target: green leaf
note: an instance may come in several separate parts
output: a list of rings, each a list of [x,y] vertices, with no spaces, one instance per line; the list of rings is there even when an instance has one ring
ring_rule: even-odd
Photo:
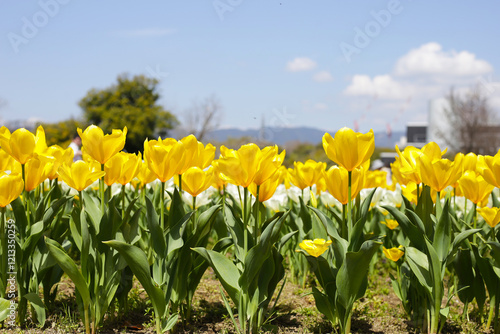
[[[122,255],[129,266],[146,291],[152,302],[154,310],[158,316],[163,317],[165,313],[167,306],[162,290],[156,286],[153,282],[146,254],[139,248],[135,246],[127,244],[123,242],[115,240],[105,241],[104,243],[116,249]]]
[[[8,308],[11,306],[11,302],[9,300],[2,298],[0,298],[0,322],[2,322],[9,317],[11,309]],[[14,306],[14,310],[16,307],[17,306]]]
[[[224,221],[232,237],[234,243],[235,249],[235,255],[242,264],[244,261],[244,230],[245,228],[243,222],[234,215],[232,207],[224,203],[223,211]],[[252,248],[252,238],[249,238],[248,243],[248,247]]]
[[[163,231],[160,226],[159,221],[160,221],[153,204],[147,195],[145,198],[146,204],[146,215],[151,238],[152,242],[152,247],[155,253],[159,255],[164,255],[166,252],[166,244]]]
[[[405,257],[408,264],[420,283],[428,291],[429,295],[432,291],[433,284],[430,271],[430,267],[428,258],[426,254],[417,249],[413,247],[405,247]]]
[[[408,217],[401,212],[396,208],[389,206],[383,206],[384,210],[385,209],[396,219],[404,234],[406,236],[410,239],[411,243],[416,247],[420,249],[424,249],[425,245],[424,236],[424,231],[413,224]],[[412,213],[412,211],[407,209],[406,212],[408,213]]]
[[[363,231],[368,215],[370,208],[371,202],[377,188],[374,188],[367,197],[366,197],[361,206],[360,213],[360,218],[355,224],[352,231],[351,236],[351,241],[349,245],[348,251],[358,251],[364,241],[363,234],[362,236]]]
[[[240,276],[240,273],[232,261],[223,255],[217,252],[203,248],[199,247],[193,249],[207,260],[216,273],[219,279],[225,290],[236,305],[238,305],[240,297],[240,287],[238,283],[238,280]]]
[[[335,305],[334,301],[330,300],[327,295],[326,295],[321,292],[315,287],[313,285],[312,290],[312,291],[317,309],[333,324],[336,323],[335,306]]]
[[[31,304],[34,310],[35,310],[36,316],[38,323],[42,326],[45,324],[46,318],[45,306],[43,302],[39,296],[35,293],[28,293],[23,296],[23,297],[27,299]]]
[[[344,306],[347,311],[350,311],[367,276],[370,263],[372,258],[382,243],[369,240],[371,241],[365,241],[358,252],[347,252],[343,265],[341,266],[337,275],[336,282],[338,298],[339,302]]]
[[[177,188],[176,186],[172,195],[172,200],[169,211],[168,220],[168,226],[172,227],[172,226],[178,222],[185,216],[184,203],[181,197]]]
[[[496,263],[497,267],[500,267],[500,243],[496,242],[488,242],[488,243],[491,247],[491,254]]]
[[[164,323],[162,330],[164,332],[171,330],[174,327],[178,320],[179,316],[179,314],[177,313],[172,313]]]
[[[440,261],[444,261],[447,257],[449,252],[450,247],[453,233],[452,230],[450,217],[449,210],[449,201],[446,201],[441,213],[440,219],[437,224],[435,230],[434,237],[432,245],[433,245],[436,251]]]
[[[451,250],[448,255],[446,264],[450,264],[453,260],[453,258],[455,254],[462,242],[468,238],[470,236],[482,230],[480,229],[468,229],[458,234],[453,241],[452,245]]]
[[[86,282],[75,263],[56,241],[50,239],[46,237],[45,242],[51,255],[53,256],[56,261],[66,274],[68,275],[75,285],[82,298],[85,308],[89,307],[91,302],[90,293]]]
[[[170,254],[174,251],[181,248],[184,244],[183,236],[186,225],[189,221],[194,213],[194,210],[186,215],[173,226],[171,228],[167,228],[166,235],[166,256],[170,256]]]

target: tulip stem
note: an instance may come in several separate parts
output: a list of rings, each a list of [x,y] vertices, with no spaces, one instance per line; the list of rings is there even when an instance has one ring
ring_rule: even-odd
[[[179,189],[179,193],[182,197],[182,176],[180,173],[178,176],[178,180],[179,186],[178,184]]]
[[[105,201],[104,190],[104,176],[102,176],[99,181],[99,186],[101,197],[101,213],[104,213],[104,205]],[[104,171],[104,164],[101,164],[101,171]]]
[[[26,211],[27,225],[28,228],[30,225],[30,211],[29,198],[29,194],[26,190],[26,177],[25,164],[23,164],[21,165],[22,169],[22,177],[24,186],[23,193],[23,203],[25,207]]]
[[[244,194],[243,205],[242,207],[243,211],[242,216],[243,214],[244,230],[244,255],[246,256],[248,248],[248,223],[247,208],[248,188],[244,188]]]
[[[163,232],[165,228],[164,223],[164,198],[165,186],[165,182],[161,182],[161,186],[160,201],[160,225],[162,229]]]
[[[79,192],[80,211],[81,210],[83,210],[83,193],[81,190],[77,192]]]
[[[254,208],[254,237],[255,243],[253,244],[257,244],[258,242],[258,238],[259,234],[258,229],[259,231],[260,210],[260,204],[259,197],[260,185],[257,185],[256,192],[256,202]]]
[[[342,225],[340,226],[341,230],[341,234],[342,238],[347,239],[346,231],[347,227],[346,217],[347,209],[347,204],[343,204],[342,207]]]
[[[473,221],[474,229],[478,228],[477,227],[477,204],[475,203],[473,203]],[[473,238],[473,243],[476,244],[476,233],[474,233]]]
[[[196,209],[196,196],[193,196],[193,202],[192,200],[193,207],[193,211],[197,210]]]
[[[122,222],[125,218],[125,185],[122,185],[121,193],[122,199]]]
[[[348,171],[348,221],[347,232],[348,240],[350,243],[351,236],[351,232],[353,227],[352,224],[352,191],[351,187],[352,181],[352,171]]]

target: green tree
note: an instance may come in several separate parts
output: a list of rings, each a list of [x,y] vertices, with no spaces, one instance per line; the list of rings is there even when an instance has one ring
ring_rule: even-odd
[[[56,144],[64,148],[68,146],[74,137],[78,135],[77,130],[78,127],[82,128],[83,126],[82,122],[74,119],[67,120],[55,123],[41,123],[44,129],[46,136],[46,141],[48,146],[54,145]]]
[[[126,126],[128,130],[125,151],[134,152],[142,151],[144,139],[159,136],[166,136],[168,131],[178,124],[176,117],[158,104],[160,96],[157,90],[158,80],[141,75],[135,76],[131,79],[126,75],[120,75],[117,79],[117,83],[108,88],[102,90],[92,89],[87,94],[79,103],[84,113],[84,119],[89,124],[94,124],[102,128],[105,133],[111,133],[112,129],[122,129]]]

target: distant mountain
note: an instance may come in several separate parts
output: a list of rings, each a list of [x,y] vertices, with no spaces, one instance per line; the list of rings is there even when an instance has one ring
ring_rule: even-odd
[[[322,138],[326,131],[315,128],[307,127],[281,128],[266,127],[262,129],[250,129],[244,130],[235,128],[219,129],[212,132],[206,136],[208,140],[216,142],[224,142],[231,138],[235,138],[248,137],[250,141],[267,142],[283,145],[290,142],[299,142],[316,144],[321,142]],[[394,131],[390,137],[384,132],[375,132],[375,143],[377,147],[389,147],[393,148],[400,139],[400,137],[405,135],[405,132],[401,131]],[[332,137],[335,132],[331,131]]]

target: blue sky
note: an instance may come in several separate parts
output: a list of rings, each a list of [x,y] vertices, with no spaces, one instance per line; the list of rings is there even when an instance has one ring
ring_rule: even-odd
[[[116,82],[117,76],[124,73],[154,76],[160,79],[161,104],[183,121],[183,114],[193,103],[215,94],[223,106],[222,127],[258,128],[264,116],[266,124],[277,126],[309,126],[331,131],[346,126],[365,132],[372,128],[376,131],[404,129],[406,123],[426,121],[429,100],[446,94],[452,85],[462,91],[480,82],[493,108],[500,109],[500,86],[498,72],[500,68],[500,4],[495,1],[476,2],[468,1],[332,1],[266,0],[117,1],[49,0],[32,1],[0,0],[0,100],[0,117],[4,120],[35,118],[51,122],[82,116],[77,103],[92,88],[105,88]]]

